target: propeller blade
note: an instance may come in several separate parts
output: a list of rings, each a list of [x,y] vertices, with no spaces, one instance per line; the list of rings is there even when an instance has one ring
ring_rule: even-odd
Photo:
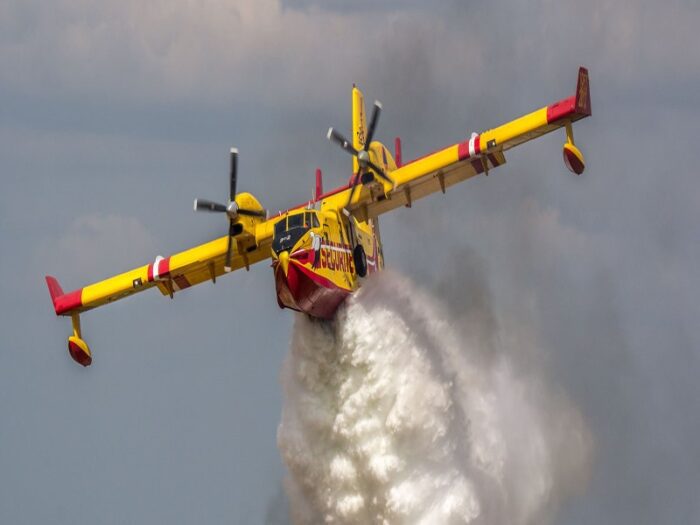
[[[227,272],[231,272],[231,263],[232,247],[232,243],[234,232],[234,222],[230,221],[229,227],[228,238],[227,250],[225,258],[224,271]]]
[[[249,216],[265,218],[267,217],[267,212],[264,210],[252,210],[241,208],[239,208],[237,214],[245,216]]]
[[[236,194],[237,178],[237,162],[238,152],[237,148],[231,148],[230,153],[230,202],[234,202]]]
[[[376,165],[370,161],[368,161],[368,167],[369,167],[378,175],[393,185],[395,185],[394,181],[387,175],[385,174],[383,170]]]
[[[352,199],[354,195],[355,189],[358,186],[360,179],[361,181],[360,172],[359,172],[354,175],[353,181],[351,185],[351,189],[349,197],[347,202],[345,206],[346,210],[351,203]]]
[[[340,133],[331,127],[328,131],[327,138],[330,140],[335,142],[341,146],[344,150],[352,155],[357,156],[358,152],[346,138]]]
[[[379,116],[381,112],[382,106],[379,101],[375,101],[368,131],[364,146],[364,150],[368,151],[375,132]]]
[[[212,201],[205,199],[195,199],[194,204],[194,211],[220,212],[226,212],[227,208],[225,205]]]

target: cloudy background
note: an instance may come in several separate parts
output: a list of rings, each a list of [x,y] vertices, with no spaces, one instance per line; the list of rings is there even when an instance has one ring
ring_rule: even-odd
[[[323,138],[328,125],[349,129],[351,83],[385,103],[378,138],[388,144],[401,134],[407,160],[572,94],[579,64],[590,69],[593,117],[576,124],[575,135],[588,160],[587,174],[577,178],[566,172],[561,160],[562,132],[510,152],[506,167],[382,219],[387,263],[430,289],[445,290],[445,275],[454,283],[447,298],[456,309],[478,297],[489,319],[529,326],[541,342],[549,374],[579,406],[595,437],[595,460],[588,490],[563,508],[559,523],[688,523],[700,521],[699,383],[700,201],[698,130],[700,61],[695,42],[700,13],[694,2],[533,1],[500,3],[288,0],[114,2],[5,0],[0,11],[0,334],[0,523],[285,523],[281,481],[285,473],[274,441],[282,403],[278,377],[294,315],[278,309],[269,267],[262,265],[179,295],[173,302],[153,292],[84,315],[84,334],[94,353],[94,366],[84,370],[70,360],[64,346],[70,322],[55,318],[42,276],[50,272],[69,290],[225,233],[221,217],[192,214],[192,197],[225,198],[228,147],[240,147],[239,189],[254,192],[270,210],[284,209],[309,197],[316,165],[323,168],[327,188],[343,182],[349,175],[349,158]]]

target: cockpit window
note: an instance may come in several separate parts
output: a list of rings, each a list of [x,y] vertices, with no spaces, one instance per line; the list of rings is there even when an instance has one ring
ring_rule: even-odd
[[[306,225],[312,228],[317,228],[319,227],[319,223],[318,218],[316,213],[314,212],[307,211],[306,213],[305,211],[305,219]]]
[[[294,228],[299,228],[305,226],[304,221],[304,213],[299,213],[301,214],[289,215],[287,219],[287,230],[290,230]]]
[[[306,211],[289,215],[276,223],[274,231],[274,237],[272,245],[272,249],[277,253],[286,250],[292,249],[299,239],[312,227],[318,227],[319,223],[315,212]]]

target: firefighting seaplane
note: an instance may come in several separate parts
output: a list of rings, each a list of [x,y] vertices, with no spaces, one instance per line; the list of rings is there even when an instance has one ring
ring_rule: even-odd
[[[206,281],[216,282],[218,276],[271,258],[279,307],[296,310],[320,319],[331,319],[344,300],[360,287],[366,276],[382,269],[384,263],[378,221],[380,215],[437,192],[444,193],[452,186],[480,174],[486,175],[506,162],[504,154],[507,150],[560,128],[565,128],[566,138],[563,148],[564,163],[571,172],[581,174],[585,167],[583,155],[574,143],[572,123],[591,114],[588,70],[580,67],[575,94],[483,133],[474,133],[466,139],[409,162],[403,162],[400,138],[395,140],[394,156],[381,142],[373,141],[382,105],[375,101],[367,127],[363,95],[356,86],[352,91],[352,138],[348,139],[334,128],[329,129],[328,138],[352,156],[353,170],[348,183],[324,193],[320,170],[316,170],[316,185],[314,199],[271,216],[252,194],[237,191],[237,150],[232,148],[230,154],[230,191],[227,204],[201,199],[194,200],[194,210],[221,213],[228,219],[228,235],[167,257],[159,256],[151,263],[65,294],[55,277],[47,276],[46,280],[56,315],[71,317],[73,333],[68,339],[68,350],[74,360],[85,367],[92,363],[92,354],[81,334],[80,313],[152,288],[171,298],[178,292]]]

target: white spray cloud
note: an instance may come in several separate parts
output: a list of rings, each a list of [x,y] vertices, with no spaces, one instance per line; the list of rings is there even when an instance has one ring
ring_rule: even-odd
[[[510,358],[512,348],[503,348],[487,358],[477,347],[478,337],[470,338],[462,327],[452,326],[444,307],[397,273],[384,272],[370,280],[339,312],[335,323],[318,322],[301,315],[296,318],[290,352],[282,373],[285,403],[277,441],[289,471],[287,490],[294,523],[441,523],[544,523],[551,521],[561,500],[587,481],[592,439],[579,413],[563,393],[546,384],[535,365],[518,370],[517,359]],[[528,337],[497,337],[500,345],[532,345]],[[525,348],[528,356],[537,353]]]

